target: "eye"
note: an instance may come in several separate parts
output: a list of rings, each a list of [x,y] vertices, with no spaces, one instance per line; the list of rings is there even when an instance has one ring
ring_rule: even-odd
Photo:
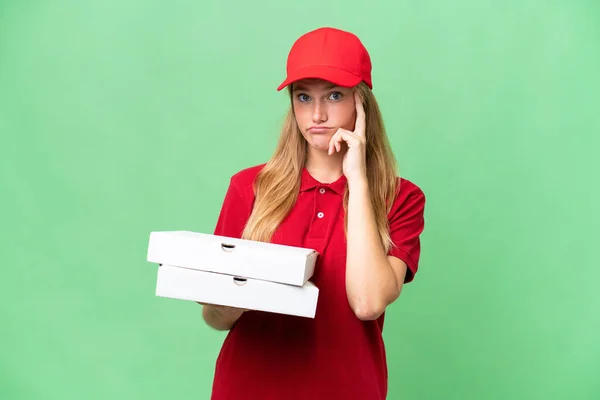
[[[340,92],[332,92],[329,97],[332,100],[336,101],[341,99],[342,97],[342,93]]]
[[[303,94],[299,94],[297,97],[300,102],[305,102],[309,100],[311,98],[307,95],[302,93]]]

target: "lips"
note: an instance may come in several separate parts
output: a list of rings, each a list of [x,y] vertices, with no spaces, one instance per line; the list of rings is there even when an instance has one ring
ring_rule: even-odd
[[[314,133],[325,133],[330,131],[334,128],[329,127],[317,126],[313,126],[308,129],[309,132]]]

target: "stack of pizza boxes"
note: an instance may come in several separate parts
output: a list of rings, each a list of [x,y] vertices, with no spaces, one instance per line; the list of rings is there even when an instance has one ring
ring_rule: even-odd
[[[248,240],[187,231],[151,231],[146,261],[159,265],[156,284],[156,296],[267,312],[311,318],[315,316],[319,290],[310,280],[314,273],[318,252],[310,249]]]

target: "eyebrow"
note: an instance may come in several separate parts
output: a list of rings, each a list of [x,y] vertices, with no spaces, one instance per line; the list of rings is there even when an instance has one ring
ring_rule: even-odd
[[[297,85],[293,90],[294,91],[306,91],[308,90],[305,86],[301,85]],[[327,84],[329,85],[325,86],[325,90],[329,90],[338,86],[334,84]]]

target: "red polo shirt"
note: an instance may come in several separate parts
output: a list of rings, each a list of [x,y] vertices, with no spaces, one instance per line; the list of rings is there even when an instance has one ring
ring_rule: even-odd
[[[364,322],[357,318],[348,303],[345,286],[346,244],[343,225],[344,221],[343,196],[346,180],[344,176],[329,185],[316,181],[304,168],[297,203],[273,237],[274,243],[311,248],[320,252],[312,281],[320,290],[315,319],[253,311],[245,312],[228,334],[216,362],[212,400],[247,400],[344,399],[377,400],[386,398],[388,386],[386,356],[382,335],[384,315],[377,320]],[[425,201],[423,192],[409,180],[401,179],[400,190],[389,215],[392,239],[398,248],[389,252],[407,263],[409,269],[406,280],[411,281],[416,273],[420,252],[419,236],[424,226],[423,214]],[[254,198],[253,181],[264,164],[240,171],[232,177],[214,234],[239,238],[252,209]]]

